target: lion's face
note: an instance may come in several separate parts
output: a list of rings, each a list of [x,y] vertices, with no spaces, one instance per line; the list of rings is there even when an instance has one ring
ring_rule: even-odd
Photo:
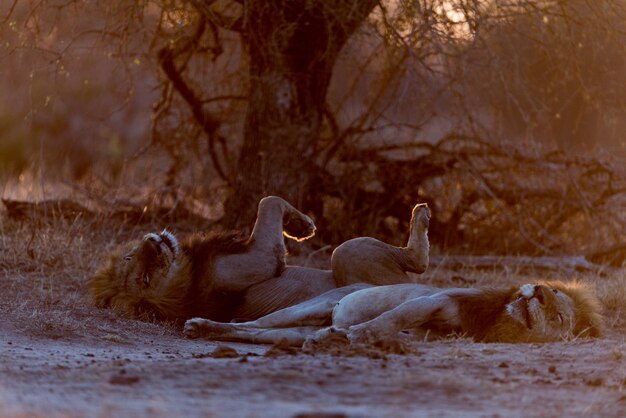
[[[123,280],[125,289],[130,292],[136,294],[142,294],[159,287],[167,276],[180,251],[177,239],[165,229],[162,233],[147,233],[139,243],[118,252],[116,261],[118,266],[117,275]]]
[[[576,325],[576,306],[574,300],[562,290],[542,284],[524,284],[517,293],[515,300],[507,305],[506,309],[511,318],[515,320],[525,328],[525,339],[539,341],[546,340],[556,340],[570,338],[574,335],[574,329]]]
[[[177,313],[164,310],[162,306],[153,305],[160,300],[155,298],[170,281],[177,270],[174,266],[180,264],[180,246],[174,235],[165,230],[163,232],[146,234],[139,242],[130,243],[116,249],[109,255],[107,263],[91,277],[87,285],[94,303],[99,307],[113,307],[134,317],[138,317],[148,313],[154,315],[164,317],[176,317]]]

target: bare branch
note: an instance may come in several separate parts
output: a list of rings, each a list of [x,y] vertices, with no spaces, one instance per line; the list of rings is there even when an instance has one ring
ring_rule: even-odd
[[[158,58],[162,68],[174,87],[188,104],[197,123],[201,126],[207,137],[209,152],[211,160],[219,176],[226,181],[230,181],[215,150],[215,142],[219,137],[218,130],[220,126],[220,121],[215,117],[203,108],[203,101],[197,97],[195,92],[184,79],[180,71],[176,66],[174,61],[177,56],[186,51],[196,44],[204,32],[205,28],[205,20],[201,19],[194,35],[189,41],[181,45],[168,45],[160,49],[158,53]]]
[[[224,101],[246,101],[250,99],[246,96],[236,95],[223,95],[219,96],[211,97],[209,98],[200,100],[201,103],[204,104],[215,102]]]
[[[1,25],[5,25],[9,20],[13,14],[13,13],[18,2],[18,0],[13,0],[13,2],[7,14],[0,24]]]
[[[211,6],[216,0],[201,1],[203,0],[191,0],[191,4],[198,10],[198,12],[204,16],[206,20],[218,26],[223,29],[236,32],[243,32],[243,16],[226,16],[214,10]]]

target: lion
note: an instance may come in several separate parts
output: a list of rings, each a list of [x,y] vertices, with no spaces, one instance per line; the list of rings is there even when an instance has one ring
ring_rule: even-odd
[[[352,285],[333,290],[303,303],[278,311],[256,320],[242,323],[221,323],[200,318],[189,319],[184,326],[184,334],[190,338],[203,337],[218,340],[257,343],[275,343],[280,342],[297,345],[319,341],[331,335],[343,334],[352,343],[369,343],[402,337],[406,338],[409,333],[419,336],[439,337],[454,334],[469,337],[479,342],[505,342],[509,343],[548,342],[574,338],[599,337],[604,327],[600,303],[588,286],[577,282],[550,281],[526,284],[506,289],[488,288],[439,288],[412,283],[380,286]]]
[[[315,232],[314,221],[277,196],[267,196],[259,202],[256,224],[249,238],[244,238],[235,233],[207,235],[194,235],[180,241],[169,231],[146,234],[141,241],[127,244],[113,251],[105,264],[88,282],[88,288],[94,303],[99,307],[112,307],[132,317],[151,317],[162,320],[183,321],[197,316],[216,321],[253,320],[344,286],[363,282],[372,284],[412,282],[405,271],[422,272],[428,264],[428,240],[427,236],[430,213],[426,204],[418,204],[413,209],[408,247],[395,247],[370,238],[355,238],[339,246],[332,254],[331,263],[333,271],[286,265],[283,235],[301,240],[310,238]],[[382,276],[386,277],[385,283],[377,279]],[[363,250],[370,256],[364,257]]]
[[[197,315],[218,320],[246,319],[259,317],[275,310],[303,301],[335,287],[331,272],[286,265],[284,235],[300,241],[310,238],[315,232],[315,226],[311,218],[300,212],[280,197],[268,196],[259,201],[256,221],[250,236],[246,238],[237,233],[195,234],[180,241],[169,231],[148,233],[140,241],[128,243],[114,250],[103,265],[86,283],[92,300],[97,307],[112,307],[134,318],[151,317],[162,320],[183,321]]]
[[[408,241],[406,247],[396,247],[371,237],[360,237],[349,240],[338,246],[333,252],[331,259],[331,268],[338,287],[361,282],[376,285],[386,285],[404,283],[409,283],[415,281],[407,273],[421,274],[427,269],[429,262],[429,247],[428,232],[430,216],[430,211],[427,204],[421,203],[413,206],[410,224]]]

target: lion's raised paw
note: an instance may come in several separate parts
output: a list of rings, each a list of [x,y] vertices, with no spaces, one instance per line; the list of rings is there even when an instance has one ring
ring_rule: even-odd
[[[299,214],[294,214],[286,219],[284,223],[284,233],[289,237],[298,241],[302,241],[311,238],[315,233],[316,227],[312,219],[306,215],[298,213]]]
[[[431,216],[430,210],[426,204],[419,204],[414,207],[412,217],[415,224],[421,229],[425,231],[429,229],[430,218]]]

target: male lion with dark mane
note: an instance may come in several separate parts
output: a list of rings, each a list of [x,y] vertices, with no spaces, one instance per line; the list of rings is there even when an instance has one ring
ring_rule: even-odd
[[[250,237],[243,237],[240,233],[194,234],[181,242],[169,231],[146,234],[142,240],[123,245],[112,252],[103,267],[98,270],[87,284],[93,302],[100,307],[112,307],[132,317],[150,317],[166,320],[183,321],[194,316],[201,316],[218,320],[230,320],[234,318],[254,318],[307,299],[334,287],[331,274],[311,269],[286,266],[283,234],[298,240],[307,239],[315,233],[314,222],[280,197],[269,196],[259,202],[256,222]]]
[[[430,213],[426,204],[418,204],[413,208],[410,236],[406,247],[396,247],[371,238],[354,238],[337,247],[332,258],[333,271],[286,265],[284,235],[300,240],[310,238],[316,230],[313,221],[280,197],[268,196],[259,202],[256,222],[250,237],[246,238],[237,233],[194,235],[179,242],[171,232],[151,233],[145,235],[142,240],[124,245],[114,251],[105,263],[88,282],[88,288],[94,303],[100,307],[112,307],[130,316],[183,321],[197,316],[218,321],[250,320],[312,298],[335,288],[335,294],[349,294],[354,288],[336,289],[343,286],[363,282],[374,284],[391,284],[412,282],[411,278],[406,272],[423,272],[428,264],[428,226]]]
[[[444,289],[416,284],[403,284],[363,288],[352,286],[336,290],[344,290],[343,294],[332,291],[300,304],[278,311],[256,320],[242,323],[220,323],[196,317],[186,322],[184,332],[189,338],[202,337],[218,340],[260,343],[276,343],[281,341],[294,345],[300,345],[306,340],[319,341],[330,335],[344,334],[350,342],[366,343],[407,336],[406,332],[432,336],[464,335],[482,342],[545,342],[582,337],[597,337],[601,335],[603,324],[600,304],[589,287],[582,284],[554,281],[523,285],[517,288],[501,289],[450,288]],[[345,295],[345,291],[351,287],[353,292]]]

